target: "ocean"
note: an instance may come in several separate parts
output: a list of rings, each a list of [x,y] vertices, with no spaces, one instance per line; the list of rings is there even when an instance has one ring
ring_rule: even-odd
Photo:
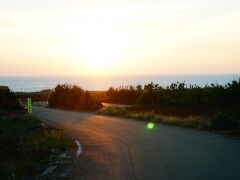
[[[211,83],[223,85],[233,80],[237,80],[240,78],[240,74],[234,75],[164,75],[130,76],[124,76],[102,77],[92,77],[70,76],[44,76],[40,77],[34,76],[5,77],[0,77],[0,86],[8,86],[12,91],[17,92],[31,92],[40,91],[44,89],[50,89],[54,88],[58,84],[65,84],[63,83],[71,84],[75,84],[80,86],[84,89],[91,90],[106,90],[110,87],[118,87],[122,85],[124,86],[131,85],[137,85],[141,84],[142,85],[152,82],[157,83],[164,87],[176,82],[181,82],[185,81],[186,84],[191,85],[205,86],[207,84],[213,84]]]

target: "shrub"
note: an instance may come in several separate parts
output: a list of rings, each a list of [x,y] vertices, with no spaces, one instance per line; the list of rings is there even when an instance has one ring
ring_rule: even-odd
[[[120,86],[120,87],[115,89],[112,87],[109,88],[106,92],[106,94],[108,98],[106,101],[107,102],[109,102],[121,104],[134,104],[136,103],[138,99],[141,94],[142,90],[142,86],[139,85],[135,87],[131,86]]]
[[[12,111],[21,110],[22,108],[19,103],[18,100],[13,92],[11,92],[9,88],[6,86],[0,86],[0,109],[6,110],[8,111]]]
[[[219,112],[215,114],[210,120],[210,127],[211,129],[220,130],[228,130],[237,126],[237,120],[232,116],[226,113]]]
[[[96,101],[91,95],[88,91],[84,91],[81,87],[64,84],[65,85],[59,85],[55,88],[53,92],[50,96],[49,101],[49,107],[53,108],[57,108],[71,110],[75,110],[92,111],[96,110],[102,107],[101,103]]]

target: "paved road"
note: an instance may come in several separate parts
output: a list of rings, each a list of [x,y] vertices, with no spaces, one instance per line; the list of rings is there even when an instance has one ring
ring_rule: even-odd
[[[131,179],[166,180],[222,180],[240,180],[240,144],[239,140],[224,137],[220,135],[188,129],[159,125],[150,131],[146,127],[146,123],[127,119],[102,116],[86,113],[71,112],[65,111],[42,108],[34,108],[34,113],[50,124],[62,128],[73,137],[79,139],[83,147],[83,152],[75,168],[74,179],[83,179],[96,180],[101,179],[106,180],[110,179],[117,180]]]

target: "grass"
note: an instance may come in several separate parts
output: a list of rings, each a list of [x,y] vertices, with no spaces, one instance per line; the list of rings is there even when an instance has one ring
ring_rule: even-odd
[[[0,175],[2,179],[35,179],[39,174],[48,164],[52,155],[56,155],[67,149],[71,146],[70,140],[67,135],[63,132],[58,130],[49,128],[45,128],[41,125],[41,121],[34,117],[29,115],[21,114],[10,114],[0,110],[0,142],[1,146],[0,151]]]
[[[129,118],[141,121],[146,121],[150,122],[159,123],[187,128],[193,128],[203,130],[230,130],[238,128],[238,121],[233,117],[228,114],[222,113],[216,113],[213,117],[195,116],[182,117],[174,116],[169,116],[153,113],[155,112],[132,112],[123,108],[109,107],[105,107],[96,112],[98,113],[96,114],[104,115],[117,116],[122,117]]]

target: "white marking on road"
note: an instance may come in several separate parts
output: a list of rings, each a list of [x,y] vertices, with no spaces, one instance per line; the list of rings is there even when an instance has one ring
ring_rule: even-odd
[[[76,158],[78,158],[82,151],[81,145],[79,141],[77,140],[75,140],[76,145],[77,143],[78,148],[76,154]]]
[[[43,172],[41,176],[45,176],[52,173],[56,168],[58,166],[51,166],[49,167]]]

